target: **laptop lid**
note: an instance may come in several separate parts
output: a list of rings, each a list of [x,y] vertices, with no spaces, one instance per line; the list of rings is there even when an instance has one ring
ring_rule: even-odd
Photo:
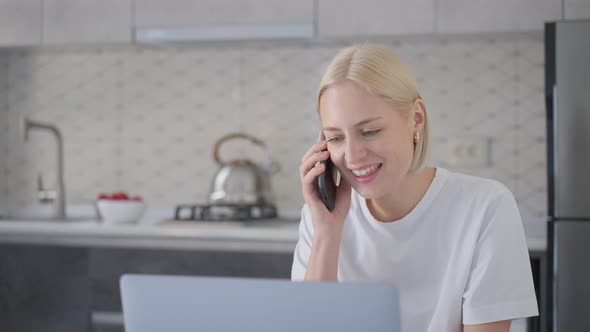
[[[328,331],[351,332],[365,331],[380,332],[399,332],[399,310],[398,293],[393,286],[382,283],[291,282],[291,280],[214,277],[171,276],[153,275],[135,275],[127,274],[122,277],[120,282],[125,328],[126,332],[187,332],[204,331],[227,332],[247,331],[266,332],[284,331],[289,332],[323,332]]]

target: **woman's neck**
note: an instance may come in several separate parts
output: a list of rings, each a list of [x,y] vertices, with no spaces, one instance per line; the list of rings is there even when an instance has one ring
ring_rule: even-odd
[[[417,173],[408,175],[400,185],[397,192],[383,197],[367,200],[367,205],[374,218],[382,222],[392,222],[400,220],[412,211],[426,193],[435,175],[435,168],[431,167],[427,167]],[[403,192],[403,195],[398,194]]]

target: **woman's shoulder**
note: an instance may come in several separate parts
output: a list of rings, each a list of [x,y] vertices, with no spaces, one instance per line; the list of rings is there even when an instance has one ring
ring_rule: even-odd
[[[493,200],[506,195],[512,196],[512,193],[505,184],[497,180],[480,176],[453,171],[440,168],[436,170],[446,174],[445,184],[442,191],[457,198],[457,195],[481,199],[483,198]]]
[[[520,218],[517,205],[514,196],[507,186],[500,181],[484,177],[457,172],[452,171],[448,171],[444,187],[437,196],[436,201],[433,205],[435,211],[440,214],[445,213],[452,215],[459,225],[463,225],[468,224],[474,226],[473,230],[478,230],[482,227],[486,227],[491,221],[493,216],[501,213],[504,218],[512,219],[516,220]],[[466,216],[462,218],[459,216]]]

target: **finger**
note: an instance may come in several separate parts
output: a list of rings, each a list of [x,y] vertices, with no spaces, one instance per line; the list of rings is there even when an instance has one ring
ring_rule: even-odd
[[[304,155],[302,158],[301,162],[303,163],[306,160],[314,153],[321,152],[319,151],[327,150],[327,143],[326,141],[322,141],[322,142],[314,144]]]
[[[307,202],[318,201],[320,200],[320,195],[318,189],[317,191],[317,186],[316,182],[319,175],[325,171],[325,165],[318,163],[318,165],[314,167],[307,173],[305,177],[302,177],[301,181],[302,185],[302,191],[304,196]]]
[[[323,137],[323,132],[321,128],[319,131],[318,137],[316,141],[317,142],[319,143],[320,142],[324,140]]]
[[[303,177],[310,171],[310,170],[316,166],[316,164],[320,162],[329,158],[329,155],[325,154],[325,152],[319,152],[321,153],[316,153],[316,155],[312,156],[303,163],[299,169],[302,178]]]
[[[329,152],[327,151],[321,151],[323,152],[316,153],[312,155],[301,164],[300,169],[301,176],[304,177],[317,163],[321,161],[326,160],[329,158]]]
[[[318,176],[325,171],[325,165],[322,163],[318,162],[308,171],[302,179],[303,184],[313,184]]]

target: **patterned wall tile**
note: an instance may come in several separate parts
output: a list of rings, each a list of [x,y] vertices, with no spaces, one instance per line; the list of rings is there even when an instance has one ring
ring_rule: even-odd
[[[21,168],[15,164],[12,169],[14,174],[9,181],[20,184],[16,193],[10,196],[11,204],[23,205],[35,202],[36,178],[39,173],[43,176],[45,187],[55,189],[57,181],[56,172],[56,140],[47,132],[31,132],[30,139],[24,144],[20,127],[23,118],[25,116],[37,121],[59,124],[64,140],[66,192],[69,200],[76,202],[94,196],[93,187],[83,187],[84,185],[100,183],[107,184],[116,172],[105,173],[113,163],[112,158],[113,154],[104,154],[103,144],[112,145],[117,142],[112,141],[120,98],[115,91],[106,90],[114,84],[117,72],[113,65],[113,55],[107,54],[101,50],[83,49],[68,53],[64,50],[47,50],[43,52],[15,53],[10,56],[10,120],[13,124],[8,135],[11,141],[9,154],[12,161],[33,159]]]
[[[313,49],[297,47],[287,47],[274,51],[262,48],[243,51],[243,64],[240,78],[244,101],[242,108],[243,130],[267,142],[281,165],[281,169],[273,178],[277,199],[280,205],[291,207],[300,206],[303,202],[298,181],[292,181],[299,178],[299,166],[301,158],[307,149],[313,144],[319,129],[319,125],[315,99],[317,88],[323,69],[329,60],[324,54],[334,54],[338,49],[323,49],[321,53]]]
[[[0,111],[4,99],[2,142],[0,200],[9,204],[25,205],[35,200],[36,174],[42,173],[49,187],[55,184],[55,143],[44,133],[37,133],[25,144],[17,129],[24,115],[40,120],[57,123],[64,132],[68,197],[72,203],[91,202],[99,191],[121,190],[142,194],[152,206],[169,207],[179,203],[204,202],[209,194],[211,181],[218,167],[212,159],[213,144],[222,136],[238,130],[266,141],[282,168],[272,179],[279,209],[298,210],[302,203],[298,171],[301,156],[315,140],[319,127],[315,101],[316,91],[323,69],[341,46],[348,44],[310,45],[287,44],[186,46],[161,48],[138,46],[39,49],[13,52],[0,58],[9,77],[3,88],[0,80]],[[496,179],[504,183],[515,193],[523,215],[543,215],[545,211],[545,142],[542,91],[543,50],[542,41],[529,37],[493,40],[407,40],[390,42],[415,71],[433,130],[433,151],[430,164],[446,167],[448,138],[488,137],[490,144],[490,167],[457,170]],[[222,145],[222,159],[243,158],[264,159],[262,151],[248,142],[235,140]]]
[[[517,166],[517,183],[516,194],[519,199],[518,203],[522,210],[537,216],[545,216],[547,212],[547,181],[546,128],[544,94],[544,51],[543,44],[525,40],[518,42],[518,56],[517,69],[513,78],[519,83],[516,87],[514,105],[518,115],[514,128],[516,136],[515,153],[519,155]]]
[[[437,42],[425,42],[418,52],[414,44],[409,46],[404,43],[400,45],[400,52],[408,61],[415,72],[427,109],[433,133],[433,146],[431,160],[433,164],[451,168],[465,173],[483,176],[498,180],[514,191],[517,185],[513,175],[516,165],[516,157],[512,153],[515,137],[513,127],[516,116],[512,103],[515,84],[510,78],[516,67],[516,60],[513,56],[516,45],[514,41],[506,40],[456,41],[441,40]],[[488,167],[473,169],[453,167],[447,164],[448,150],[447,142],[449,138],[469,138],[471,137],[487,137],[490,142],[490,162]]]
[[[66,191],[68,199],[77,202],[90,202],[97,197],[98,194],[104,192],[111,192],[120,188],[119,182],[117,180],[117,171],[122,167],[116,156],[118,145],[111,142],[99,141],[90,144],[79,144],[75,142],[67,144],[65,150],[66,159],[65,172]]]

